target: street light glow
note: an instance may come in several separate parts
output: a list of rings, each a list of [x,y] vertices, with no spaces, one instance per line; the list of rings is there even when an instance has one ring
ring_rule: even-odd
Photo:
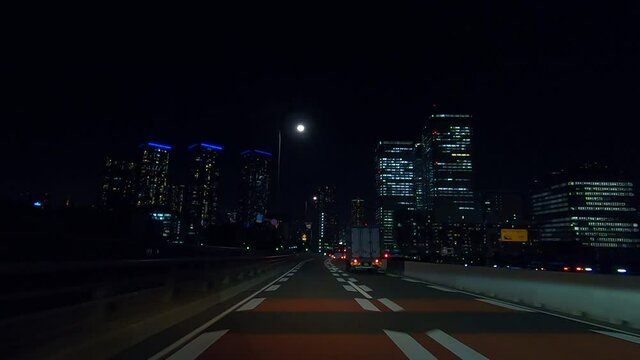
[[[302,124],[298,124],[296,128],[297,131],[301,133],[305,131],[305,126]]]

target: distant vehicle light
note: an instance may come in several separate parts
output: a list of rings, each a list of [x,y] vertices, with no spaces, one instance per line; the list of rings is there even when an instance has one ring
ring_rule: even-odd
[[[468,264],[464,264],[464,267],[468,267]]]
[[[389,256],[388,252],[387,254],[386,252],[384,255],[384,258],[388,258]]]
[[[493,265],[493,268],[497,268],[498,266],[497,265]]]
[[[583,268],[581,267],[576,267],[576,271],[583,271]]]
[[[542,271],[544,271],[547,270],[543,267],[539,269]]]
[[[591,272],[593,269],[590,267],[585,267],[584,270],[588,272]]]
[[[617,273],[626,273],[627,271],[626,269],[622,268],[618,268],[617,271]]]
[[[563,271],[568,271],[571,269],[567,266],[565,266],[561,269],[563,269]]]
[[[33,203],[33,206],[36,207],[41,207],[42,205],[42,203],[38,201],[37,201]]]

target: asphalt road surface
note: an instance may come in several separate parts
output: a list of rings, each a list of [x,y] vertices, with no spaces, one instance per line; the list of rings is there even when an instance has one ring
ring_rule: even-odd
[[[486,299],[416,280],[383,274],[349,273],[325,258],[315,258],[300,263],[279,277],[214,308],[209,312],[151,338],[120,355],[120,359],[163,359],[180,360],[205,359],[515,359],[640,359],[640,337],[621,331],[556,316],[511,304]]]

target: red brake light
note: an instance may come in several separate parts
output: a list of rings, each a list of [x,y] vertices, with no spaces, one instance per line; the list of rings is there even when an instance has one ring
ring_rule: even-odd
[[[388,252],[387,254],[386,252],[384,255],[384,258],[388,258],[389,256]]]

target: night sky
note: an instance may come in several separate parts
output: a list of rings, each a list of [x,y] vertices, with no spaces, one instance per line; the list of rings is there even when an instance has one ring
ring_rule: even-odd
[[[637,184],[640,179],[637,126],[640,91],[640,42],[638,2],[560,5],[555,2],[500,6],[478,1],[471,6],[435,5],[425,2],[389,2],[386,7],[329,7],[323,3],[256,9],[221,9],[208,19],[205,13],[190,21],[188,15],[172,22],[163,17],[146,26],[73,27],[54,33],[44,28],[23,35],[0,67],[0,117],[3,123],[1,191],[6,195],[20,191],[48,191],[57,196],[71,195],[79,205],[88,205],[97,195],[105,156],[138,160],[137,144],[148,141],[164,142],[177,148],[172,175],[177,182],[184,178],[184,148],[197,141],[223,145],[222,164],[223,205],[236,206],[239,151],[250,148],[276,152],[278,127],[283,128],[283,199],[293,211],[302,211],[304,199],[319,184],[334,184],[343,214],[351,197],[364,196],[371,217],[374,197],[374,148],[378,140],[417,140],[428,115],[434,112],[462,112],[474,114],[478,189],[524,189],[538,174],[587,161],[604,161],[627,172]],[[304,119],[309,131],[301,137],[292,132],[297,119]]]

